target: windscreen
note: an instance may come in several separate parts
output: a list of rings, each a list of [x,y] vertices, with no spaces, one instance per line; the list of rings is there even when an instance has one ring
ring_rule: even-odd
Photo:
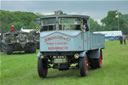
[[[60,22],[59,25],[60,31],[61,29],[64,30],[80,30],[80,28],[81,20],[78,18],[60,18]]]
[[[49,19],[45,19],[41,20],[41,24],[44,25],[56,24],[56,18],[51,18]]]
[[[41,24],[42,26],[40,31],[45,31],[56,30],[56,18],[49,18],[47,19],[43,19],[41,20]]]
[[[46,31],[59,30],[82,30],[80,29],[81,23],[81,19],[79,18],[57,18],[59,19],[53,18],[48,18],[46,19],[41,19],[41,24],[42,26],[40,31]],[[58,26],[58,29],[55,27]]]

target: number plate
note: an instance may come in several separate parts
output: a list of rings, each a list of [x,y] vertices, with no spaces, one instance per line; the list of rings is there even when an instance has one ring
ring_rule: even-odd
[[[67,59],[65,58],[61,59],[54,59],[54,63],[66,63],[67,61]]]

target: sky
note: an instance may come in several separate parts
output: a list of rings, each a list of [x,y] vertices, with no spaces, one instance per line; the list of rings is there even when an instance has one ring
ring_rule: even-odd
[[[0,0],[1,1],[128,1],[128,0]]]
[[[64,13],[73,14],[88,15],[99,22],[100,24],[100,20],[106,16],[108,11],[113,10],[119,9],[118,10],[118,11],[124,14],[128,13],[128,0],[98,0],[99,1],[95,0],[67,0],[69,1],[65,0],[56,1],[54,0],[0,0],[0,8],[1,10],[16,11],[22,11],[38,13],[47,14],[53,14],[55,10],[62,10]]]

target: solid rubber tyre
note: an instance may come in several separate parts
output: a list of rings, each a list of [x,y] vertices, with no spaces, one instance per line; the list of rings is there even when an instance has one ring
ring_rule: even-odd
[[[35,53],[37,48],[36,44],[35,46],[34,44],[31,49],[31,53]]]
[[[91,68],[96,69],[97,68],[101,68],[102,66],[102,51],[101,49],[99,56],[99,58],[97,59],[92,59],[90,60],[90,64]]]
[[[42,78],[46,78],[48,70],[48,62],[46,58],[46,60],[38,58],[38,65],[37,63],[38,67],[37,65],[38,71],[38,75]]]
[[[87,56],[84,57],[79,59],[79,66],[80,72],[80,76],[83,77],[88,75],[88,61]]]
[[[102,66],[102,51],[100,51],[99,59],[97,61],[97,68],[101,68]]]
[[[13,47],[8,45],[4,45],[2,48],[3,52],[6,54],[12,54],[13,51]]]

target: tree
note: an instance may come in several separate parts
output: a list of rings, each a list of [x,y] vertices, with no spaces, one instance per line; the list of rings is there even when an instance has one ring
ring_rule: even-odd
[[[39,24],[35,22],[34,21],[35,18],[39,17],[39,16],[33,13],[29,12],[19,12],[21,11],[12,12],[8,11],[0,10],[0,31],[2,31],[6,32],[10,30],[11,25],[14,25],[15,30],[20,30],[21,28],[22,27],[26,29],[31,29],[37,27],[35,26],[39,26]]]
[[[128,27],[128,15],[127,14],[125,15],[121,14],[123,13],[118,12],[118,17],[116,17],[117,12],[116,14],[117,11],[109,11],[106,17],[101,20],[101,21],[103,24],[103,26],[102,26],[104,30],[109,31],[117,30],[122,30],[124,34],[128,34],[128,29],[127,31]],[[119,25],[118,24],[119,22]],[[118,28],[119,26],[119,29]]]
[[[97,23],[99,22],[92,20],[94,19],[90,18],[90,31],[92,32],[97,31],[101,31],[104,30],[100,28],[102,27]]]
[[[122,24],[122,30],[124,34],[128,34],[128,14],[125,14],[121,16],[123,22],[119,22]]]

